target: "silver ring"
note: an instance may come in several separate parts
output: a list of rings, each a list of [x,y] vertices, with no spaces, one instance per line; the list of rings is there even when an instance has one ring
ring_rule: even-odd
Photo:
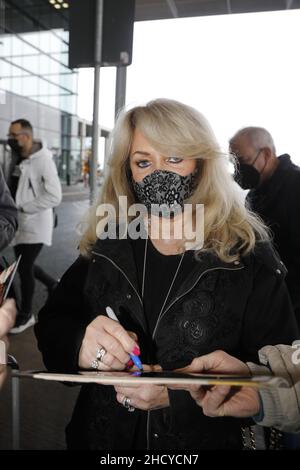
[[[101,346],[99,346],[96,351],[96,359],[101,362],[103,361],[103,358],[107,352],[105,348]]]
[[[129,411],[127,412],[133,412],[135,411],[135,407],[131,406],[131,399],[127,397],[124,397],[123,401],[122,402],[123,406]]]
[[[99,368],[99,362],[96,358],[95,360],[93,360],[91,364],[91,368],[94,369],[98,370]]]

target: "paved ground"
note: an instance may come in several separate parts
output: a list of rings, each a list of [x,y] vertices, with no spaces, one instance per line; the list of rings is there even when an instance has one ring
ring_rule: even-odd
[[[78,387],[68,387],[60,384],[26,379],[21,382],[21,449],[65,449],[64,429],[69,420],[78,392]],[[58,226],[54,231],[54,238],[52,247],[44,247],[38,259],[40,265],[54,277],[59,278],[69,266],[77,256],[77,245],[80,236],[76,227],[88,208],[88,192],[80,185],[63,188],[64,196],[62,204],[57,208],[58,220]],[[15,356],[19,363],[21,369],[44,369],[41,357],[36,345],[33,327],[18,335],[10,335],[10,353]],[[11,423],[11,385],[9,379],[0,393],[0,450],[11,449],[12,442]],[[47,294],[44,286],[37,281],[36,286],[33,311],[36,314],[45,302]],[[12,249],[8,249],[5,254],[8,259],[13,259]]]

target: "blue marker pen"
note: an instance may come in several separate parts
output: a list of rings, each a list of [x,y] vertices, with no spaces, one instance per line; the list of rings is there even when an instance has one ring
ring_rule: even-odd
[[[130,353],[129,354],[133,362],[139,370],[143,371],[143,367],[141,362],[138,356],[134,354]],[[117,317],[111,307],[107,306],[106,308],[106,312],[109,318],[115,321],[119,322],[118,318]]]

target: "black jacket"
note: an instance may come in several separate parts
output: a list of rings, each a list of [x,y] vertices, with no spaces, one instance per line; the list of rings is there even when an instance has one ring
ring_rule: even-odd
[[[265,344],[289,343],[299,335],[284,280],[284,269],[269,247],[263,246],[240,262],[225,263],[207,252],[200,261],[194,262],[189,275],[167,305],[160,321],[153,341],[147,333],[143,309],[137,285],[136,272],[131,243],[127,240],[97,240],[90,260],[80,256],[64,275],[55,293],[41,311],[35,330],[46,367],[53,371],[77,371],[79,349],[87,326],[97,315],[104,314],[106,305],[112,306],[124,327],[137,333],[144,363],[156,362],[166,370],[178,368],[188,364],[196,357],[218,349],[222,349],[244,360],[257,361],[257,351]],[[241,448],[240,420],[232,418],[221,418],[217,420],[205,417],[187,392],[174,391],[169,393],[171,407],[148,412],[148,447],[152,449],[188,449]],[[130,413],[116,401],[113,386],[83,385],[67,432],[68,448],[111,449],[133,449],[143,410]]]
[[[2,171],[0,167],[0,252],[10,243],[14,236],[17,229],[17,209],[8,188],[4,178]]]
[[[274,238],[274,245],[278,252],[288,271],[286,281],[295,311],[298,324],[300,326],[300,168],[292,163],[289,155],[283,155],[279,157],[279,164],[271,178],[258,188],[249,192],[248,197],[252,210],[258,213],[265,222],[272,230]]]

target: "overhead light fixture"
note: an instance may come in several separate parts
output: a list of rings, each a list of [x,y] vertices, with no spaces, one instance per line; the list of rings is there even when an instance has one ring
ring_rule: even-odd
[[[49,0],[49,3],[55,8],[57,9],[66,8],[64,9],[69,8],[69,2],[65,0]]]

